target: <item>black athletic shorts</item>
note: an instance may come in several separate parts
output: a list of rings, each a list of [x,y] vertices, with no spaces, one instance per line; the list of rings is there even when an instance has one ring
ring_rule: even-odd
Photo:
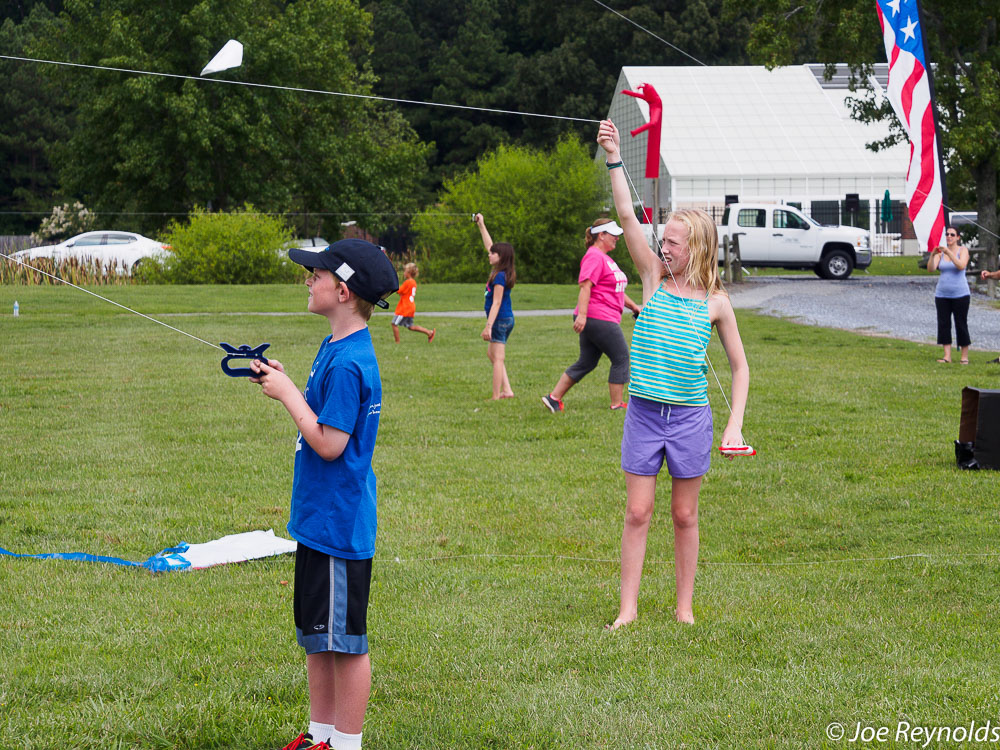
[[[332,652],[352,654],[363,654],[368,652],[366,617],[371,579],[372,559],[354,560],[337,558],[307,547],[299,541],[296,554],[293,606],[297,640],[307,653]]]

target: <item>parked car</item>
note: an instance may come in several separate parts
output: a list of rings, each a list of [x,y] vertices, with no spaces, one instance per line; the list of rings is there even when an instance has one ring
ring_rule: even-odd
[[[292,263],[288,258],[288,251],[292,249],[303,249],[316,252],[323,250],[330,245],[324,238],[318,237],[311,238],[296,238],[282,245],[278,250],[283,262]]]
[[[823,226],[791,205],[755,204],[738,203],[726,206],[719,232],[720,244],[719,257],[721,262],[723,258],[721,243],[723,236],[727,235],[732,239],[738,237],[741,263],[745,267],[780,267],[790,269],[810,269],[823,279],[840,280],[848,278],[854,269],[866,269],[872,262],[869,231],[850,226]]]
[[[285,250],[295,248],[313,250],[322,250],[329,246],[329,243],[324,239],[320,237],[308,238],[296,239],[285,245]]]
[[[105,269],[113,269],[121,273],[131,275],[144,259],[161,258],[170,250],[169,246],[135,233],[102,230],[83,233],[55,245],[34,247],[15,253],[13,257],[26,262],[40,258],[51,258],[57,262],[73,258],[82,261],[87,259],[99,261]]]

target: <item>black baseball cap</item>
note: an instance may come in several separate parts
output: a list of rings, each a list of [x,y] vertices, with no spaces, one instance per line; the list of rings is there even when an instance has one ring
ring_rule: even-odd
[[[354,293],[363,299],[385,310],[390,306],[383,298],[399,289],[399,280],[395,269],[382,248],[364,240],[358,239],[345,239],[337,241],[320,251],[313,251],[300,248],[289,249],[288,254],[292,261],[309,269],[322,268],[330,271]]]

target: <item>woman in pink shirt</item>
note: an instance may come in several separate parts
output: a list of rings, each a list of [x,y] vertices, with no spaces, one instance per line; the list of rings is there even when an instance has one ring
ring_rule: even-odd
[[[600,218],[586,230],[587,250],[580,263],[578,306],[574,312],[573,328],[579,334],[580,354],[578,360],[565,371],[550,394],[542,397],[543,404],[553,413],[565,410],[562,399],[568,390],[596,367],[602,354],[606,354],[611,361],[609,376],[610,408],[614,410],[626,408],[623,395],[629,372],[629,351],[621,327],[621,317],[625,307],[637,315],[642,308],[626,296],[627,277],[610,256],[623,230],[615,221]]]

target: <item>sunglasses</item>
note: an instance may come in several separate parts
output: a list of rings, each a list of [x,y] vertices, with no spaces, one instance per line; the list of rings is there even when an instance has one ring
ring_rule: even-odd
[[[945,234],[947,235],[945,236],[954,237],[960,236],[956,233],[952,232],[949,232]]]

